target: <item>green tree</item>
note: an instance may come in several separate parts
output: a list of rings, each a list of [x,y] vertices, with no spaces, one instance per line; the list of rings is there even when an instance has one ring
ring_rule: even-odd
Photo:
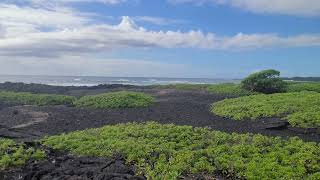
[[[259,92],[267,94],[277,93],[281,92],[285,92],[286,90],[287,83],[286,83],[279,77],[281,72],[271,69],[268,70],[264,70],[250,75],[241,82],[241,86],[245,89],[252,92]]]

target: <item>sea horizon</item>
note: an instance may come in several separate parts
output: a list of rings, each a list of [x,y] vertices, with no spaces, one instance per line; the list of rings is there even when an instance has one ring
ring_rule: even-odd
[[[194,78],[164,77],[130,77],[122,76],[124,77],[100,76],[72,76],[42,75],[0,75],[0,83],[8,82],[19,83],[25,83],[29,84],[31,83],[52,85],[59,86],[94,86],[102,84],[113,84],[136,85],[156,85],[177,84],[207,84],[230,83],[235,83],[240,82],[240,79],[226,78]]]

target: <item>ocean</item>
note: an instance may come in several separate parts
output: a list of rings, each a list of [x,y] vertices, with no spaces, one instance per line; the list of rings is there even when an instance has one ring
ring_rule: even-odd
[[[207,84],[230,83],[234,83],[239,82],[239,80],[233,79],[224,79],[202,78],[171,78],[149,77],[106,77],[84,76],[43,76],[21,75],[0,75],[0,83],[7,82],[17,82],[30,83],[45,84],[59,86],[93,86],[101,84],[115,84],[138,85],[155,85],[178,84],[182,83],[191,84]]]

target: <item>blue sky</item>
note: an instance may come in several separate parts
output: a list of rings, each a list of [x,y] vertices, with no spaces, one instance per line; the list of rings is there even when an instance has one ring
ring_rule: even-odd
[[[44,0],[6,0],[0,3],[0,74],[62,75],[128,76],[193,77],[226,78],[241,78],[250,73],[264,69],[274,68],[281,71],[283,76],[320,76],[320,9],[320,2],[316,0],[216,0],[152,0],[54,0],[49,2]]]

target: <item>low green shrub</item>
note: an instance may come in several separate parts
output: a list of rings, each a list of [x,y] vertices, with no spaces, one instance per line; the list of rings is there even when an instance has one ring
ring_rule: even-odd
[[[292,138],[288,140],[283,140],[277,137],[267,137],[262,135],[227,133],[216,131],[212,131],[205,128],[194,128],[190,126],[164,125],[153,122],[143,123],[145,124],[131,123],[106,126],[101,128],[74,132],[57,136],[48,137],[42,140],[43,144],[55,149],[71,151],[74,155],[110,157],[114,154],[123,154],[128,163],[133,163],[137,166],[138,174],[143,174],[150,179],[176,179],[186,174],[196,174],[203,173],[214,176],[220,173],[229,178],[252,179],[311,179],[320,177],[320,145],[312,142],[304,142],[297,138]]]
[[[164,89],[169,89],[186,90],[203,90],[201,89],[205,90],[209,85],[210,84],[171,84],[167,85],[153,85],[150,87],[154,87]]]
[[[89,96],[85,96],[81,98],[74,102],[74,104],[78,107],[82,107],[101,108],[127,108],[142,107],[146,107],[150,105],[154,102],[154,98],[151,96],[144,93],[137,92],[122,91],[118,92],[106,93],[97,95]]]
[[[241,87],[239,84],[229,83],[225,83],[223,84],[219,84],[209,85],[207,88],[207,90],[211,93],[227,95],[236,96],[243,96],[255,94],[255,93],[248,91],[242,88]]]
[[[287,93],[281,93],[269,95],[256,95],[224,100],[213,104],[212,108],[212,112],[216,114],[221,116],[230,117],[237,120],[240,120],[248,118],[252,119],[256,119],[260,117],[281,117],[287,120],[293,126],[305,128],[320,128],[320,93],[303,91],[305,92]]]
[[[211,93],[219,94],[223,95],[238,96],[243,96],[247,95],[258,94],[246,90],[242,88],[241,87],[239,84],[231,83],[224,83],[220,84],[179,84],[159,85],[153,85],[152,87],[167,89],[187,90],[205,90]]]
[[[292,83],[293,82],[289,83],[288,82],[288,86],[287,91],[290,92],[295,92],[308,91],[312,91],[319,92],[320,94],[320,83],[318,82],[296,82]]]
[[[32,160],[38,161],[44,159],[46,155],[44,151],[38,150],[33,149],[35,148],[27,148],[24,144],[20,143],[15,143],[14,141],[7,139],[0,138],[0,170],[7,169],[7,168],[16,167],[24,165],[27,161]]]
[[[46,105],[72,105],[75,98],[71,96],[58,95],[46,94],[34,94],[26,92],[19,92],[21,93],[16,92],[0,91],[0,102],[7,103],[17,104],[30,105],[37,105],[41,106]]]

